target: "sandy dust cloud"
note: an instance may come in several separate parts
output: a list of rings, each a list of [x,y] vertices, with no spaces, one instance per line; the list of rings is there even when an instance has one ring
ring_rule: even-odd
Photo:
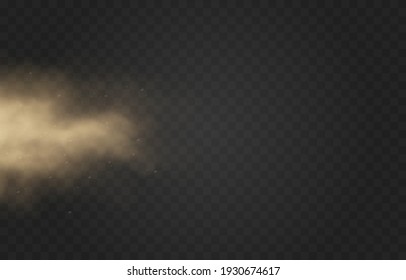
[[[7,184],[7,178],[11,176],[18,178],[19,184],[23,184],[26,188],[30,188],[32,181],[38,178],[44,178],[51,176],[63,179],[67,176],[80,173],[83,165],[89,165],[98,160],[111,160],[130,161],[139,154],[134,144],[134,139],[137,133],[136,126],[134,120],[114,109],[109,109],[93,112],[75,112],[72,108],[80,101],[75,94],[73,87],[66,81],[55,83],[40,80],[32,82],[21,81],[17,75],[0,79],[0,201],[6,199],[12,187]]]

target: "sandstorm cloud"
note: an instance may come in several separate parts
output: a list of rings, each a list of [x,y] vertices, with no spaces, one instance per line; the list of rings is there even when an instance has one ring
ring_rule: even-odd
[[[17,184],[24,185],[25,188],[34,188],[32,182],[39,178],[44,178],[51,176],[63,179],[68,176],[74,176],[83,172],[83,166],[90,166],[98,161],[111,160],[130,162],[138,157],[142,158],[142,152],[136,147],[137,125],[141,126],[135,119],[109,106],[104,106],[103,110],[74,110],[80,106],[80,98],[75,90],[74,85],[65,79],[55,82],[38,79],[30,72],[28,82],[18,75],[9,75],[0,79],[0,201],[7,199],[9,193],[14,193],[13,186],[9,185],[7,179],[11,176],[17,177]],[[33,193],[34,189],[28,192]]]

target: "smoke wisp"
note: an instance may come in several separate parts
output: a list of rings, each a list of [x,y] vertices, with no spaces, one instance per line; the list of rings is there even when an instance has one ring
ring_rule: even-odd
[[[79,101],[68,82],[61,83],[57,86],[52,83],[44,81],[26,84],[15,78],[2,80],[0,86],[0,200],[6,198],[12,187],[7,184],[7,178],[12,175],[18,179],[19,183],[29,187],[32,180],[49,176],[63,178],[69,175],[80,173],[83,166],[99,160],[108,160],[131,161],[140,153],[134,144],[137,132],[134,120],[122,113],[116,109],[107,109],[90,113],[82,112],[76,112],[72,109]]]

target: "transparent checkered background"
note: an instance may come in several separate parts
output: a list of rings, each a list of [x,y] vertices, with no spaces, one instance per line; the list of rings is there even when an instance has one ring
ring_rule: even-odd
[[[88,81],[93,78],[103,81],[100,88],[83,92],[80,100],[87,106],[101,106],[95,99],[108,88],[112,97],[127,110],[137,110],[151,121],[152,133],[145,138],[154,158],[154,168],[142,173],[118,162],[110,166],[100,161],[91,169],[92,179],[86,177],[43,182],[48,185],[63,184],[75,186],[71,191],[60,193],[56,191],[45,194],[30,210],[0,204],[0,257],[4,259],[405,259],[405,200],[404,143],[401,133],[404,129],[404,84],[401,72],[405,10],[400,1],[105,1],[72,4],[53,1],[33,4],[0,3],[0,58],[3,70],[22,65],[60,69],[79,80]],[[123,94],[110,89],[120,76],[138,85]]]

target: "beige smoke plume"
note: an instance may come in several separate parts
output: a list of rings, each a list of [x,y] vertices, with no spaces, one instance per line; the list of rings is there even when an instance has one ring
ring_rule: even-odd
[[[9,189],[6,178],[11,174],[25,182],[49,176],[63,178],[68,175],[75,174],[81,171],[79,167],[97,160],[110,159],[128,161],[138,154],[133,143],[136,132],[133,120],[112,109],[101,112],[85,113],[79,113],[66,108],[74,105],[72,88],[68,86],[57,87],[51,83],[42,81],[37,83],[19,84],[18,79],[8,80],[0,82],[0,200],[5,198]]]

